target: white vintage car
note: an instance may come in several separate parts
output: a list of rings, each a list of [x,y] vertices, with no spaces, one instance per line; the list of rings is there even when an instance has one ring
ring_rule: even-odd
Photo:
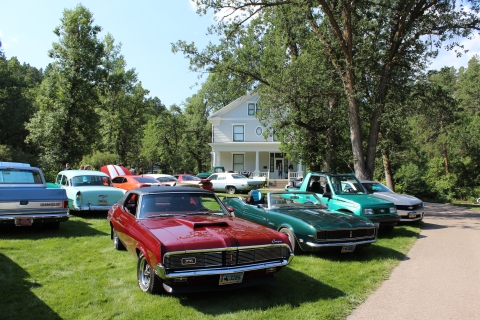
[[[396,206],[398,215],[401,216],[401,222],[408,222],[419,221],[423,219],[424,215],[424,205],[423,201],[413,196],[403,194],[399,194],[394,192],[384,185],[379,182],[364,180],[360,181],[367,191],[374,196],[393,202]]]
[[[213,186],[214,191],[226,192],[229,194],[234,194],[238,191],[249,191],[254,189],[258,189],[262,187],[264,182],[259,179],[255,179],[247,178],[243,175],[238,173],[226,173],[215,173],[209,176],[208,180],[209,179]]]

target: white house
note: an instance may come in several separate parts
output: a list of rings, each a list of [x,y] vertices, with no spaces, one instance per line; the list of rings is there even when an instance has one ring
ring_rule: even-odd
[[[224,166],[226,170],[241,171],[252,171],[255,176],[265,176],[271,179],[287,178],[288,167],[292,164],[294,169],[290,171],[290,177],[294,177],[302,175],[303,170],[302,165],[289,160],[285,156],[279,149],[281,143],[277,141],[275,135],[271,135],[266,138],[263,135],[265,129],[254,115],[260,110],[257,92],[239,98],[213,114],[208,119],[212,125],[212,142],[208,144],[212,147],[212,166]],[[279,168],[282,168],[282,177],[279,176]]]

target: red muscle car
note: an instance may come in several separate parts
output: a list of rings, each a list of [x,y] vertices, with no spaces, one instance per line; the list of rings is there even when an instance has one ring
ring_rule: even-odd
[[[161,186],[129,190],[120,201],[112,206],[108,213],[108,218],[111,228],[111,237],[117,250],[127,249],[137,260],[137,276],[140,289],[145,292],[157,293],[163,290],[169,293],[203,291],[230,289],[266,283],[274,280],[274,275],[290,262],[293,257],[288,237],[281,233],[247,221],[233,217],[232,208],[227,208],[212,191],[189,187],[180,187],[174,188]]]

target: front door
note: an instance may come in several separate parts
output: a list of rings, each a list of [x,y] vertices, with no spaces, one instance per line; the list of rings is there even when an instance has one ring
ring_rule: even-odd
[[[277,179],[282,179],[285,177],[285,173],[283,171],[284,166],[283,165],[283,159],[281,158],[275,158],[275,163],[276,173]]]

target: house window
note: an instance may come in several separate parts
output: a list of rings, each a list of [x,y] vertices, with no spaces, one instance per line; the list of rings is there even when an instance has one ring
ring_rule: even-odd
[[[237,141],[244,141],[244,126],[242,125],[234,125],[233,128],[233,141],[239,142]]]
[[[233,171],[244,171],[244,155],[242,154],[233,154]]]
[[[277,136],[274,130],[273,131],[273,141],[279,141]]]
[[[257,113],[261,111],[261,109],[257,103],[248,103],[248,114],[249,116],[253,116]]]
[[[256,130],[256,134],[257,136],[261,136],[263,132],[263,131],[262,127],[257,127]]]

